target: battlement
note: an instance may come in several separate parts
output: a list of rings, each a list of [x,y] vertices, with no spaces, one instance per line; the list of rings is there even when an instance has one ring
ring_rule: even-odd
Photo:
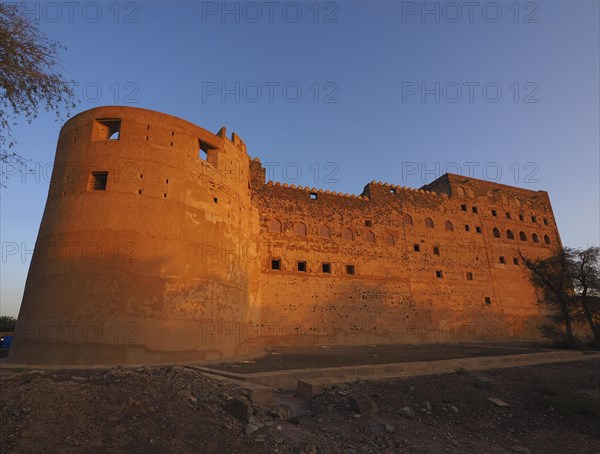
[[[537,337],[536,325],[543,320],[535,292],[519,259],[521,253],[544,258],[561,242],[547,194],[447,173],[419,189],[371,180],[358,195],[266,180],[266,171],[258,158],[249,159],[245,144],[235,132],[229,140],[224,126],[215,134],[182,119],[144,109],[110,106],[95,108],[72,117],[61,129],[49,193],[27,280],[18,326],[22,334],[17,337],[10,357],[20,362],[120,363],[215,359],[247,354],[267,345],[332,342],[338,344],[405,342],[418,343]],[[58,326],[65,334],[92,322],[93,329],[83,330],[76,339],[55,334]],[[128,337],[117,337],[115,328],[127,327]]]

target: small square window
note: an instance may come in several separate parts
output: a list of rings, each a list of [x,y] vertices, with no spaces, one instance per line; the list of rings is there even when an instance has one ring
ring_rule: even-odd
[[[306,272],[307,268],[307,265],[306,261],[298,261],[297,264],[297,271],[300,272]]]
[[[500,256],[499,259],[499,263],[504,264],[506,263],[505,258],[504,256]]]
[[[497,211],[495,210],[491,210],[492,216],[497,216]]]
[[[465,225],[465,230],[466,232],[470,232],[470,225],[466,224],[468,225]]]
[[[474,213],[478,213],[478,209],[477,206],[473,206],[472,208],[472,212]]]
[[[436,255],[440,255],[439,246],[434,246],[433,249],[433,253]]]
[[[318,198],[318,194],[314,192],[311,192],[310,195],[310,199],[313,200],[317,200]]]
[[[548,225],[548,221],[545,217],[543,220],[544,225]]]
[[[271,269],[274,270],[281,270],[281,260],[279,259],[272,259],[271,262]]]
[[[100,172],[92,172],[90,176],[89,187],[89,191],[97,191],[106,190],[108,174],[107,170]]]
[[[506,212],[505,214],[507,219],[511,219],[511,214],[510,212]]]
[[[436,276],[437,278],[441,279],[443,278],[443,274],[442,270],[436,270]]]
[[[486,296],[484,300],[485,300],[485,304],[487,305],[491,305],[491,298],[488,296]]]
[[[420,245],[418,244],[414,244],[413,248],[415,252],[420,252]]]
[[[466,212],[467,210],[467,206],[466,204],[462,204],[461,206],[461,210]]]
[[[514,257],[513,260],[513,264],[515,265],[519,265],[519,261],[517,257]]]
[[[370,220],[366,220],[365,222],[365,226],[368,227],[372,227],[372,221]]]
[[[331,273],[331,264],[329,263],[323,263],[322,266],[322,272],[325,273]]]
[[[390,191],[391,194],[396,194],[397,192],[395,188],[391,188]]]
[[[531,219],[532,222],[535,223],[537,222],[537,220],[536,216],[532,216]]]
[[[121,119],[97,119],[94,125],[93,136],[93,140],[119,140],[121,125]]]
[[[519,214],[519,220],[522,221],[524,220],[524,216],[521,214]]]
[[[346,273],[350,275],[355,275],[355,266],[353,265],[346,265]]]
[[[467,272],[466,275],[466,279],[470,281],[474,280],[473,279],[473,273],[471,272]]]
[[[480,234],[482,233],[482,230],[480,226],[476,226],[476,232]]]

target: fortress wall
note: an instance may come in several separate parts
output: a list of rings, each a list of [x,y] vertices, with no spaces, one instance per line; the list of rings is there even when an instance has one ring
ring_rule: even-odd
[[[259,259],[263,270],[260,287],[261,321],[270,340],[279,343],[430,342],[500,338],[529,338],[539,336],[532,324],[538,321],[541,315],[536,296],[523,266],[512,264],[520,248],[525,254],[545,256],[559,240],[551,213],[525,206],[508,208],[488,198],[487,191],[471,182],[472,197],[449,197],[445,194],[404,188],[373,182],[366,186],[361,198],[316,191],[317,200],[310,200],[312,190],[262,182],[260,164],[252,161],[253,199],[259,210],[263,242]],[[513,211],[514,219],[510,220],[492,215],[491,209]],[[546,233],[552,244],[532,243],[530,234],[535,231],[541,239]],[[519,213],[529,216],[535,214],[540,218],[537,224],[518,220]],[[355,234],[354,240],[343,239],[341,232],[350,227]],[[282,222],[282,232],[270,231],[272,219]],[[319,230],[322,225],[329,227],[331,234],[329,238],[320,237]],[[294,228],[300,223],[307,226],[306,236],[298,235]],[[281,270],[271,270],[271,259],[281,259]],[[516,240],[506,239],[505,229],[513,229]],[[521,196],[540,196],[535,191],[518,191]],[[527,232],[528,241],[519,241],[520,228]],[[503,232],[501,238],[494,238],[492,231],[494,226]],[[322,263],[331,263],[331,273],[323,273]],[[355,265],[355,275],[347,275],[346,265]],[[298,270],[298,261],[306,261],[306,273]],[[367,231],[375,234],[375,243],[368,242]],[[424,220],[429,217],[435,226],[428,228]],[[453,231],[446,230],[445,221],[451,221]],[[412,217],[412,226],[405,218],[406,213]],[[467,280],[467,272],[473,273],[473,280]],[[505,264],[498,263],[501,255],[505,257]],[[436,271],[442,271],[442,278],[436,277]]]
[[[144,110],[118,107],[102,107],[85,112],[70,120],[61,131],[49,195],[29,273],[19,320],[20,337],[11,356],[15,360],[47,362],[128,362],[228,356],[239,353],[236,337],[221,338],[218,329],[223,323],[245,321],[248,314],[250,267],[240,258],[224,262],[215,250],[234,250],[240,241],[249,241],[252,221],[248,183],[248,159],[241,141],[236,144],[222,137],[174,117]],[[108,140],[99,119],[121,119],[119,140]],[[91,172],[108,171],[105,190],[91,190]],[[199,139],[208,150],[207,160],[199,159]]]
[[[372,181],[358,196],[265,181],[265,170],[258,159],[250,161],[243,141],[234,133],[229,141],[224,127],[216,134],[175,117],[138,108],[100,107],[81,113],[67,122],[61,130],[47,202],[27,280],[11,360],[25,363],[74,364],[154,363],[239,356],[265,345],[404,342],[416,343],[538,338],[535,327],[544,315],[518,255],[546,257],[561,242],[548,196],[544,191],[533,191],[447,174],[418,190]]]

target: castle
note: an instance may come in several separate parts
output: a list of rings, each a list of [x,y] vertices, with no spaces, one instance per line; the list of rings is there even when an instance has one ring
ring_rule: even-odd
[[[358,196],[265,181],[265,170],[257,158],[249,159],[244,142],[234,133],[229,140],[224,127],[215,134],[179,118],[140,108],[108,106],[85,111],[67,121],[60,133],[48,197],[26,283],[11,360],[28,363],[83,364],[135,363],[216,359],[247,354],[268,345],[404,343],[426,343],[539,338],[538,325],[545,318],[518,252],[542,258],[561,242],[547,194],[448,173],[418,190],[371,181]]]

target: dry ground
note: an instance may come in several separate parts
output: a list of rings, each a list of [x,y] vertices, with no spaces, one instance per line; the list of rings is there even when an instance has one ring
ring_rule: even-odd
[[[224,407],[233,400],[247,401],[246,396],[233,386],[209,380],[198,372],[182,367],[156,367],[6,372],[0,383],[0,441],[4,453],[23,452],[140,452],[260,453],[267,452],[322,453],[437,452],[476,453],[537,452],[544,453],[600,453],[600,359],[487,371],[491,384],[489,390],[475,385],[476,377],[468,372],[376,382],[360,382],[334,387],[302,407],[292,405],[302,416],[284,421],[268,409],[255,408],[250,424],[256,431],[246,436],[247,423],[232,416]],[[377,404],[378,414],[358,414],[351,405],[351,396],[363,392]],[[498,407],[488,397],[496,397],[508,403],[510,407]],[[292,396],[279,396],[296,403]]]

